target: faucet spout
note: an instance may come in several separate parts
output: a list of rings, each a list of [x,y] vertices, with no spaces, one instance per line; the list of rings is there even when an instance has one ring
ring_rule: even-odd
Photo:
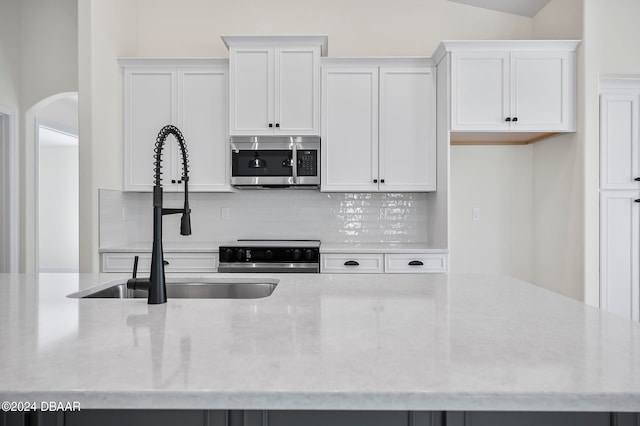
[[[162,215],[182,213],[180,235],[191,235],[190,210],[188,199],[188,157],[186,145],[183,135],[177,127],[168,125],[161,129],[156,139],[154,160],[153,215],[153,240],[150,275],[149,279],[131,279],[127,284],[128,288],[148,289],[148,304],[162,304],[167,302],[162,237]],[[183,174],[181,179],[184,183],[184,205],[182,209],[168,208],[163,208],[163,191],[161,181],[162,155],[165,142],[168,135],[174,135],[179,145],[182,157]]]

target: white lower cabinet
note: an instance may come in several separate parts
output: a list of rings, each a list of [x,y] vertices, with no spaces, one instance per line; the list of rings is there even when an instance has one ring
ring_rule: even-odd
[[[446,253],[321,253],[321,273],[446,273],[448,269],[448,257]]]
[[[209,252],[168,252],[164,251],[164,260],[168,262],[165,266],[165,272],[170,273],[211,273],[217,271],[217,253]],[[147,252],[143,253],[137,252],[103,252],[101,255],[101,272],[112,273],[132,273],[134,260],[135,256],[139,256],[138,273],[148,273],[150,269],[151,257],[151,253]]]
[[[600,260],[600,308],[635,321],[640,320],[640,267],[638,260],[640,253],[640,191],[618,191],[601,191],[600,210],[600,243],[601,247]]]
[[[321,254],[321,273],[384,273],[384,254],[364,254],[360,253],[348,254]]]
[[[397,254],[385,254],[385,273],[447,273],[447,255],[443,253],[427,254]]]

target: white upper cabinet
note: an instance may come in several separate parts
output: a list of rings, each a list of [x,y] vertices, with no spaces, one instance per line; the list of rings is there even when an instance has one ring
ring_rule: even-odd
[[[187,144],[189,167],[189,190],[197,192],[229,191],[228,106],[228,64],[226,60],[139,59],[130,58],[119,60],[124,69],[123,114],[124,152],[124,191],[152,191],[154,171],[154,151],[157,134],[164,125],[173,124],[181,130]],[[181,157],[178,145],[170,135],[164,146],[162,160],[162,185],[166,192],[183,190]]]
[[[436,124],[435,67],[410,67],[402,68],[384,66],[380,68],[379,115],[379,189],[386,191],[433,191],[436,187]]]
[[[322,111],[321,190],[339,192],[403,192],[435,191],[436,186],[435,129],[435,69],[425,60],[378,60],[337,59],[325,61],[322,68]]]
[[[504,120],[509,114],[509,55],[505,53],[469,52],[456,53],[452,54],[452,124],[452,130],[461,130],[465,129],[478,130],[509,130],[509,123]]]
[[[374,66],[362,67],[355,63],[355,66],[337,65],[323,66],[322,73],[323,77],[321,155],[321,191],[344,191],[369,192],[378,190],[378,80],[378,68]]]
[[[631,90],[624,93],[610,93],[602,94],[600,98],[600,136],[601,158],[601,179],[600,183],[601,189],[624,189],[635,190],[640,189],[640,147],[639,143],[640,121],[639,105],[640,101],[640,90]]]
[[[327,37],[321,36],[224,36],[223,40],[229,49],[230,67],[230,135],[320,135],[320,56],[326,53]]]
[[[578,42],[570,40],[564,41],[485,41],[443,42],[434,58],[439,61],[446,52],[451,52],[451,130],[461,132],[566,132],[575,131],[576,78],[575,53]]]

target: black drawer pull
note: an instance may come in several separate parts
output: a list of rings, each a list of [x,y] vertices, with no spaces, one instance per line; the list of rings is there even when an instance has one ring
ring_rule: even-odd
[[[344,266],[359,266],[359,264],[358,262],[353,260],[349,260],[344,263]]]
[[[425,264],[421,261],[417,260],[413,260],[408,263],[409,266],[422,266]]]
[[[636,177],[635,179],[634,177],[634,181],[638,182],[639,180],[640,182],[640,177]]]
[[[635,199],[634,202],[639,203],[640,203],[640,199]]]

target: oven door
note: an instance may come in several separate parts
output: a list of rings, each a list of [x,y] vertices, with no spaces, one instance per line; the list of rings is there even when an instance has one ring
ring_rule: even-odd
[[[233,137],[231,141],[232,165],[231,184],[235,186],[297,186],[304,185],[311,186],[320,184],[318,169],[319,159],[319,143],[304,143],[301,138],[285,137]]]

